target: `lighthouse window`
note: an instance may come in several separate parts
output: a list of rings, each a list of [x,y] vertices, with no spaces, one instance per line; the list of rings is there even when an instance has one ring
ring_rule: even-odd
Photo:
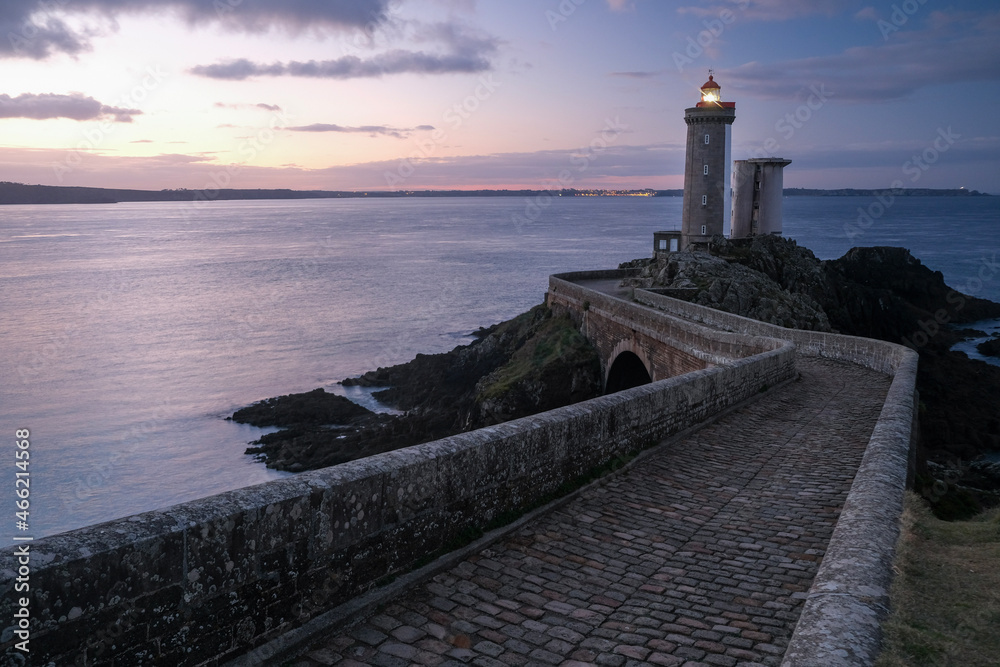
[[[703,235],[703,236],[707,234],[707,227],[706,225],[702,225],[701,228],[701,235]]]
[[[704,165],[704,175],[708,175],[709,173],[709,167],[706,163],[706,165]]]
[[[707,195],[703,195],[702,200],[702,205],[707,205]]]
[[[710,143],[710,135],[708,134],[706,134],[704,140],[704,142],[706,145]]]

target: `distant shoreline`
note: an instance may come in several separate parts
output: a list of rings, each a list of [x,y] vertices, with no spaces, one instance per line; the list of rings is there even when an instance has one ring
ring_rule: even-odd
[[[335,198],[403,198],[465,197],[531,197],[548,195],[574,197],[681,197],[684,190],[656,190],[650,189],[628,190],[596,189],[592,190],[565,189],[561,190],[459,190],[343,191],[270,189],[210,189],[206,190],[168,189],[158,191],[57,186],[30,185],[0,181],[0,205],[97,204],[141,202],[328,199]],[[885,189],[834,189],[830,190],[795,188],[785,188],[784,196],[828,196],[832,197],[885,195]],[[891,191],[894,196],[976,197],[991,195],[973,190],[957,189],[932,189],[920,188]]]

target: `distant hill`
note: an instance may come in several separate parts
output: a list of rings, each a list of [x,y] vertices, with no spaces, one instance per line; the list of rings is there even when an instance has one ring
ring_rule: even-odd
[[[987,193],[982,193],[976,190],[956,189],[938,189],[916,188],[894,190],[884,189],[854,189],[850,188],[829,190],[797,188],[787,188],[783,190],[785,196],[829,196],[833,197],[858,196],[868,197],[882,195],[890,191],[894,196],[945,197],[991,196]]]
[[[228,189],[194,190],[189,189],[141,190],[33,185],[0,181],[0,204],[103,204],[125,202],[249,200],[344,198],[457,197],[531,197],[548,194],[556,196],[610,196],[680,197],[684,193],[681,189],[665,190],[617,190],[601,189],[589,190],[565,189],[557,191],[543,190],[455,190],[389,191],[340,191],[273,189]],[[885,190],[868,190],[852,189],[824,190],[792,188],[784,190],[786,196],[875,196],[884,194]],[[908,189],[894,192],[895,196],[988,196],[983,193],[961,189],[955,190]]]

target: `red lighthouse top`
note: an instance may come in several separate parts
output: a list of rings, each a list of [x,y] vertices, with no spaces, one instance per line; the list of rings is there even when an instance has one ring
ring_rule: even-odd
[[[714,75],[710,74],[707,82],[701,86],[702,100],[695,106],[700,107],[708,107],[713,106],[727,108],[735,108],[735,103],[721,101],[721,86],[714,81]]]

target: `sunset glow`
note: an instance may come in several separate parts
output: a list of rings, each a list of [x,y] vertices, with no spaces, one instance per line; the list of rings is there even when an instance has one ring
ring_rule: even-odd
[[[709,69],[740,111],[734,130],[734,159],[757,157],[764,147],[796,161],[785,177],[788,187],[885,187],[898,178],[908,187],[959,187],[1000,192],[1000,142],[989,114],[967,112],[963,90],[974,80],[978,105],[990,106],[1000,98],[1000,11],[992,0],[961,0],[942,7],[913,2],[913,11],[846,0],[679,1],[395,0],[284,3],[277,0],[205,1],[15,0],[0,7],[0,26],[7,37],[0,46],[0,180],[45,184],[158,189],[207,187],[226,172],[232,186],[341,189],[543,188],[590,150],[586,169],[576,173],[576,188],[678,188],[683,178],[684,108],[697,103]],[[925,168],[907,174],[903,165],[926,152],[942,129],[960,137]],[[611,142],[599,141],[609,121],[626,127]]]

